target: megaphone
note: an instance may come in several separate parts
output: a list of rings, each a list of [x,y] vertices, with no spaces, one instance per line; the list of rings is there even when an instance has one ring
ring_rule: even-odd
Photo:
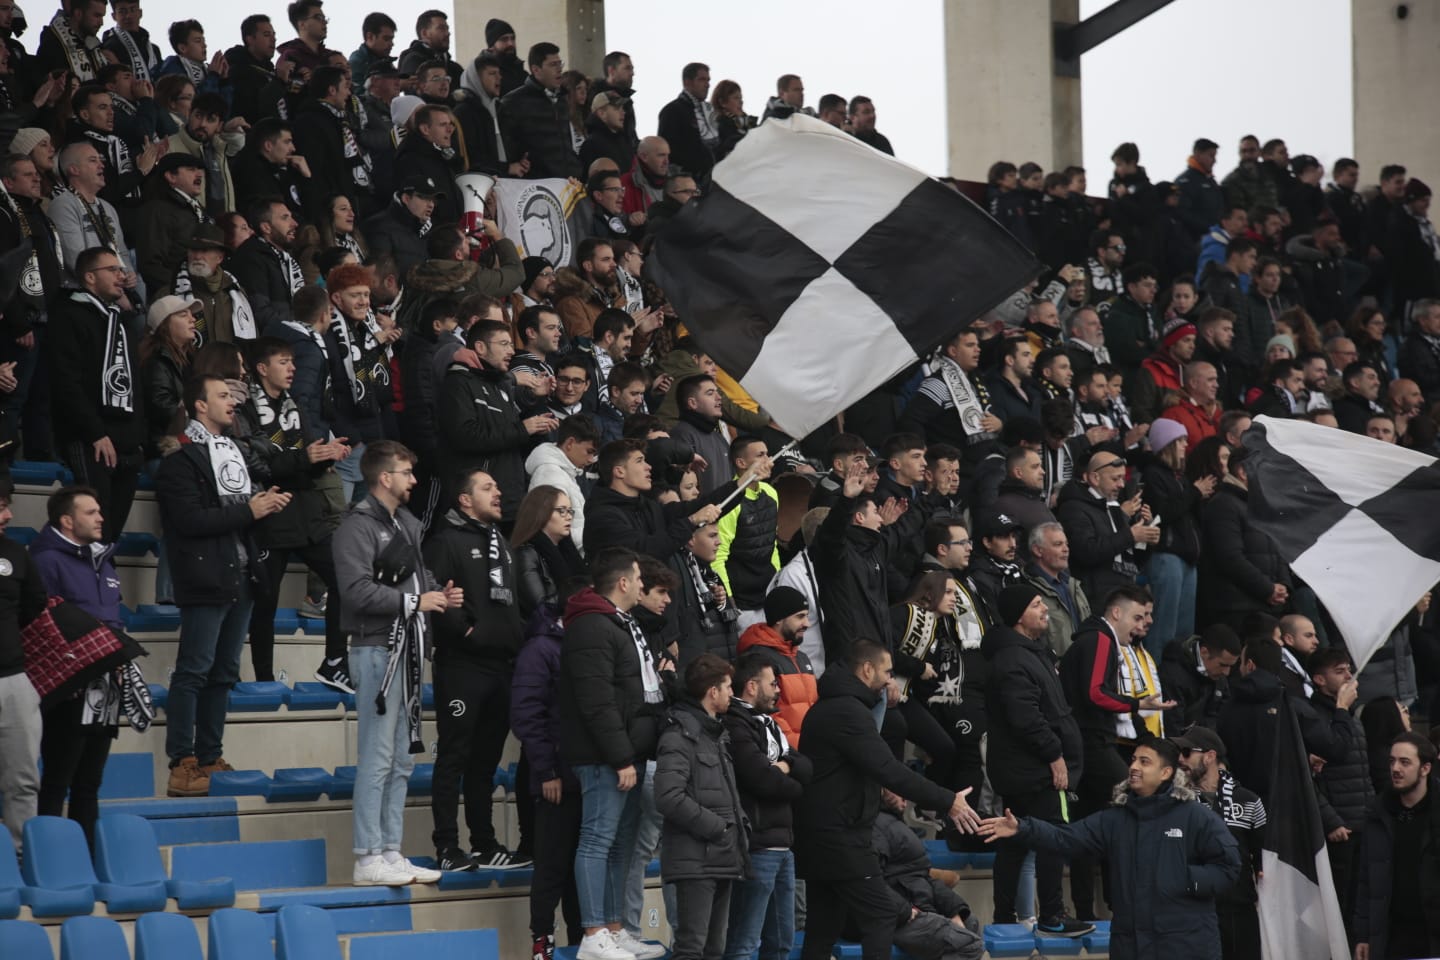
[[[496,182],[496,178],[478,173],[464,173],[454,178],[462,205],[461,225],[467,235],[474,238],[481,238],[485,236],[482,222],[484,218],[485,202]]]

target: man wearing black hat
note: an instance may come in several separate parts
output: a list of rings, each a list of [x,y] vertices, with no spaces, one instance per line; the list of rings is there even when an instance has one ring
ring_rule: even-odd
[[[192,298],[200,303],[203,309],[196,309],[196,333],[197,345],[214,340],[224,342],[241,342],[253,340],[260,334],[255,314],[248,297],[235,276],[222,267],[229,252],[224,242],[223,232],[217,224],[207,223],[198,226],[188,241],[185,258],[169,283],[155,289],[156,295],[167,292]]]
[[[508,22],[498,18],[492,18],[487,23],[485,29],[486,48],[484,52],[495,56],[499,62],[501,71],[501,82],[500,95],[502,96],[523,85],[528,75],[526,68],[516,53],[517,41],[514,29]]]
[[[969,566],[968,575],[987,607],[994,610],[1004,587],[1024,582],[1023,567],[1018,558],[1019,543],[1023,530],[1022,526],[1016,519],[1002,511],[992,509],[979,512],[974,531],[981,549],[975,551]]]
[[[404,179],[385,211],[367,220],[365,224],[365,234],[370,243],[372,256],[386,253],[394,257],[401,276],[406,277],[412,267],[427,259],[426,236],[430,231],[436,198],[442,195],[443,189],[428,176],[414,175]]]
[[[1068,819],[1069,792],[1083,773],[1081,735],[1056,673],[1055,661],[1045,640],[1049,617],[1040,591],[1026,581],[1005,587],[998,599],[999,621],[985,635],[980,649],[990,662],[985,694],[988,729],[987,771],[994,789],[1002,795],[1006,807],[1020,815],[1058,824]],[[1036,851],[1037,931],[1076,938],[1094,930],[1094,926],[1065,917],[1061,893],[1065,857],[1050,851]],[[1016,923],[1015,905],[1026,848],[1018,843],[1000,846],[994,867],[995,923]]]
[[[205,167],[201,158],[177,151],[166,154],[157,164],[155,175],[148,180],[137,226],[136,245],[139,252],[138,267],[148,290],[158,290],[169,285],[184,258],[188,242],[199,225],[212,220],[205,208]]]
[[[1180,752],[1179,761],[1200,801],[1223,819],[1238,845],[1241,863],[1238,879],[1233,886],[1216,894],[1216,912],[1219,923],[1222,956],[1227,960],[1259,960],[1261,955],[1258,919],[1256,881],[1262,871],[1262,847],[1267,818],[1263,802],[1258,795],[1242,786],[1226,765],[1226,745],[1213,730],[1196,725],[1173,741]]]

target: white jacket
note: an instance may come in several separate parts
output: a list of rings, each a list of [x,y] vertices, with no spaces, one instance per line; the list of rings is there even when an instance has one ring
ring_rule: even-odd
[[[822,676],[826,667],[825,647],[823,642],[820,607],[818,596],[818,581],[806,548],[798,553],[776,573],[769,586],[770,591],[781,585],[794,588],[806,597],[811,614],[810,626],[802,637],[799,646],[811,661],[817,679]]]
[[[542,444],[534,449],[526,459],[525,469],[529,479],[529,490],[534,490],[537,486],[548,485],[559,488],[569,497],[573,511],[572,530],[572,540],[583,553],[584,499],[578,480],[583,470],[574,466],[554,442]]]

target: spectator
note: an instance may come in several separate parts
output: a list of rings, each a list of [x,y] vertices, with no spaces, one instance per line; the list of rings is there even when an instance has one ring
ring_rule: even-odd
[[[302,270],[291,254],[297,231],[296,221],[283,201],[277,198],[256,198],[247,204],[245,218],[254,229],[254,234],[242,243],[229,260],[230,271],[238,281],[254,311],[257,330],[266,330],[273,324],[282,324],[291,318],[290,306],[295,293],[305,285]]]
[[[221,95],[213,93],[198,93],[183,127],[169,139],[169,151],[184,153],[201,160],[205,169],[205,192],[203,202],[206,211],[213,217],[237,208],[235,191],[230,168],[230,159],[240,152],[245,143],[244,121],[233,118],[226,120],[228,109]]]
[[[1091,453],[1085,472],[1062,489],[1056,513],[1069,538],[1071,573],[1080,579],[1088,596],[1106,597],[1117,587],[1134,583],[1138,570],[1135,548],[1141,544],[1151,545],[1159,542],[1162,531],[1151,523],[1152,513],[1138,493],[1122,502],[1118,499],[1125,487],[1126,459],[1104,449]]]
[[[1194,142],[1186,170],[1176,177],[1174,182],[1180,197],[1178,214],[1193,241],[1198,241],[1212,225],[1220,220],[1224,203],[1223,193],[1212,174],[1219,146],[1215,142],[1203,137]]]
[[[119,275],[122,289],[115,298],[125,297],[122,309],[131,309],[139,277],[133,270],[133,261],[116,208],[98,194],[105,183],[103,157],[90,142],[82,141],[65,146],[58,156],[57,166],[70,188],[52,198],[47,212],[59,234],[65,268],[64,285],[73,288],[85,287],[84,281],[75,271],[76,259],[83,250],[99,247],[116,251],[123,269]]]
[[[204,206],[204,164],[200,159],[184,153],[166,154],[156,169],[158,176],[150,180],[135,236],[139,251],[139,268],[148,290],[157,292],[170,286],[178,268],[184,264],[189,243],[199,226],[212,221]]]
[[[150,289],[153,295],[164,291],[196,301],[195,339],[197,347],[211,341],[230,342],[252,342],[258,335],[256,315],[248,297],[233,274],[222,268],[227,253],[221,229],[211,222],[197,225],[187,244],[180,266],[165,285]]]
[[[719,547],[719,532],[713,524],[702,524],[696,528],[683,548],[670,555],[666,562],[682,586],[667,613],[667,638],[673,638],[677,650],[676,665],[683,672],[697,657],[706,652],[719,655],[730,663],[735,659],[738,644],[737,611],[713,566]]]
[[[964,330],[946,343],[932,373],[924,380],[906,408],[898,424],[899,431],[921,434],[930,443],[945,443],[968,452],[961,463],[970,462],[971,454],[978,459],[993,449],[1003,425],[999,417],[990,411],[990,391],[977,375],[981,354],[978,335],[972,330]]]
[[[395,435],[390,387],[391,343],[401,335],[397,328],[383,329],[373,319],[370,304],[371,271],[355,265],[342,265],[330,271],[326,284],[333,312],[330,324],[324,333],[325,350],[328,360],[334,409],[332,428],[337,435],[346,437],[354,452],[363,456],[363,447],[370,442]],[[347,485],[347,502],[353,485],[362,479],[350,457],[337,467],[342,480]]]
[[[1333,401],[1334,412],[1341,428],[1351,432],[1363,434],[1371,415],[1385,412],[1379,401],[1381,383],[1377,369],[1371,362],[1355,360],[1344,367],[1342,379],[1344,394]]]
[[[535,612],[545,604],[555,604],[567,580],[585,575],[585,564],[572,537],[573,499],[559,487],[536,484],[521,503],[511,541],[515,544],[515,569],[521,619],[528,624]]]
[[[1287,693],[1294,697],[1309,700],[1314,691],[1306,664],[1319,647],[1320,641],[1313,622],[1306,617],[1296,614],[1289,614],[1279,620],[1280,649],[1284,668],[1279,674]]]
[[[141,154],[133,157],[125,140],[115,133],[115,109],[112,94],[98,83],[88,83],[76,89],[72,97],[74,116],[68,135],[70,142],[89,142],[105,160],[104,182],[99,194],[121,212],[121,225],[127,235],[135,236],[139,225],[140,186],[145,177],[154,169],[162,150],[149,143]]]
[[[392,18],[385,13],[376,11],[366,15],[361,25],[362,45],[350,54],[348,61],[352,75],[358,77],[368,77],[373,66],[384,65],[393,66],[395,61],[393,54],[395,34],[398,28]]]
[[[309,189],[307,182],[312,176],[306,157],[296,152],[293,128],[288,122],[268,117],[248,130],[246,146],[236,157],[233,171],[238,196],[277,196],[284,200],[297,219],[307,220],[303,194]],[[324,208],[315,211],[317,228],[330,216],[333,236],[333,197],[342,197],[348,205],[349,198],[340,193],[328,198]],[[357,256],[363,257],[363,251],[357,248]],[[350,222],[353,228],[353,209]],[[337,245],[329,242],[326,247]]]
[[[559,276],[556,289],[556,308],[564,322],[567,336],[571,338],[591,338],[596,320],[602,311],[613,307],[623,309],[626,305],[623,293],[616,284],[616,263],[612,246],[604,239],[591,237],[580,243],[576,257],[578,268],[576,274],[566,273]]]
[[[998,496],[992,504],[993,509],[1013,519],[1025,536],[1043,523],[1053,523],[1055,519],[1046,503],[1043,492],[1045,470],[1043,459],[1038,452],[1024,447],[1014,447],[1006,454],[1006,479],[1000,483]]]
[[[0,350],[0,363],[14,363],[15,388],[0,400],[0,428],[7,439],[14,439],[23,422],[25,459],[53,459],[51,436],[49,372],[41,362],[45,349],[48,313],[60,299],[64,257],[54,225],[43,210],[41,178],[35,161],[26,155],[12,154],[0,158],[0,180],[11,202],[0,202],[0,248],[17,249],[26,238],[50,238],[50,242],[32,243],[32,254],[23,267],[23,278],[10,302],[0,304],[12,341]],[[37,457],[36,453],[49,453],[47,458]]]
[[[412,313],[408,319],[409,335],[400,358],[400,381],[404,387],[404,408],[398,412],[398,426],[401,437],[420,459],[417,465],[417,486],[422,524],[428,531],[434,516],[434,508],[439,501],[440,480],[436,471],[442,455],[437,414],[441,378],[436,376],[434,360],[441,339],[453,342],[458,323],[459,307],[454,299],[434,298],[417,294],[406,298],[405,305],[410,311],[416,309],[416,300],[424,302],[417,315]]]
[[[1040,406],[1045,397],[1043,390],[1031,377],[1034,365],[1034,352],[1028,340],[1021,337],[1006,339],[1002,347],[999,367],[987,380],[991,404],[990,412],[1002,421],[1021,416],[1027,416],[1038,419]]]
[[[1160,345],[1155,352],[1143,361],[1133,379],[1131,402],[1137,421],[1148,422],[1156,418],[1162,409],[1173,403],[1167,397],[1178,397],[1184,388],[1184,370],[1195,354],[1198,337],[1195,323],[1177,318],[1166,323],[1162,333]]]
[[[584,542],[586,555],[590,556],[608,546],[625,546],[662,561],[686,545],[695,529],[720,518],[720,511],[709,503],[675,503],[664,505],[646,495],[652,487],[651,466],[647,460],[644,440],[625,439],[603,446],[596,467],[600,484],[587,499],[587,521]],[[727,485],[706,500],[718,502],[734,488]]]
[[[252,14],[243,19],[240,26],[241,43],[224,52],[232,94],[231,107],[232,115],[242,117],[252,125],[258,124],[266,115],[261,99],[261,91],[275,79],[275,66],[272,61],[276,48],[275,30],[269,16],[262,14]]]
[[[1212,226],[1201,240],[1200,251],[1195,274],[1195,281],[1197,285],[1205,282],[1208,267],[1212,264],[1217,265],[1223,264],[1228,259],[1227,248],[1232,241],[1243,236],[1249,227],[1247,211],[1252,207],[1232,203],[1224,207],[1225,212],[1216,225]]]
[[[796,588],[779,583],[765,598],[764,619],[749,626],[739,638],[738,652],[741,657],[750,657],[773,668],[777,686],[777,698],[769,711],[790,745],[798,749],[803,718],[817,698],[815,671],[810,659],[799,647],[812,623],[810,597]]]
[[[594,587],[582,590],[569,600],[565,613],[566,636],[561,655],[560,703],[563,756],[581,782],[583,814],[575,870],[585,934],[580,949],[602,960],[621,960],[641,953],[620,944],[639,943],[621,926],[624,886],[640,811],[640,781],[644,775],[644,761],[655,751],[665,699],[659,671],[670,667],[667,661],[658,660],[631,613],[641,594],[640,566],[635,552],[613,547],[595,554],[590,564]],[[642,950],[645,957],[659,956],[646,945]]]
[[[1228,678],[1241,653],[1241,642],[1234,630],[1223,624],[1211,624],[1199,635],[1173,641],[1166,647],[1161,665],[1161,686],[1166,696],[1177,701],[1176,715],[1188,727],[1197,725],[1214,728],[1228,696]]]
[[[112,671],[87,685],[81,693],[57,702],[43,711],[43,732],[39,749],[43,770],[40,779],[37,813],[56,817],[66,814],[81,825],[93,849],[95,824],[99,815],[98,796],[113,737],[117,734],[123,686],[121,671]],[[116,546],[102,544],[103,518],[94,492],[84,487],[65,487],[50,495],[47,502],[48,521],[30,548],[30,562],[43,585],[43,595],[62,598],[113,630],[120,630],[120,580],[112,559]],[[23,810],[23,799],[14,799]]]
[[[526,69],[516,53],[516,37],[514,29],[505,21],[498,18],[493,18],[486,22],[485,31],[486,48],[483,52],[494,56],[501,62],[502,78],[502,93],[507,93],[523,84],[527,78]]]
[[[1160,419],[1168,419],[1176,422],[1185,430],[1190,445],[1195,445],[1208,437],[1216,435],[1223,407],[1218,399],[1219,379],[1215,366],[1211,363],[1195,360],[1185,366],[1183,392],[1178,397],[1176,403],[1161,412]]]
[[[295,372],[290,391],[299,409],[303,428],[308,430],[305,440],[329,439],[334,435],[332,430],[333,408],[329,387],[330,376],[325,335],[330,323],[330,301],[323,286],[307,286],[295,295],[293,310],[295,319],[286,321],[271,330],[274,336],[290,345]]]
[[[420,752],[421,659],[429,614],[463,607],[464,590],[449,583],[441,590],[422,556],[420,522],[404,507],[415,484],[413,453],[395,441],[378,441],[367,446],[360,463],[368,494],[346,514],[332,541],[340,590],[330,601],[341,603],[341,625],[351,644],[349,660],[356,687],[358,756],[354,811],[355,886],[438,883],[440,871],[415,866],[401,854],[404,802],[414,754]]]
[[[1291,574],[1274,541],[1266,534],[1252,526],[1247,514],[1248,488],[1246,461],[1248,455],[1244,447],[1230,454],[1226,474],[1215,493],[1202,509],[1202,542],[1199,566],[1197,608],[1200,622],[1223,622],[1237,627],[1248,613],[1258,611],[1273,614],[1282,609],[1290,597]]]
[[[1093,307],[1083,306],[1072,313],[1066,323],[1068,336],[1066,350],[1071,362],[1072,371],[1075,382],[1084,382],[1087,372],[1099,364],[1109,364],[1111,360],[1109,352],[1105,345],[1105,336],[1103,326],[1098,314]]]
[[[1338,223],[1327,213],[1316,220],[1310,233],[1293,236],[1284,250],[1293,263],[1293,269],[1305,306],[1318,324],[1343,323],[1353,304],[1346,290],[1344,255],[1346,251],[1341,241]]]
[[[959,583],[947,569],[925,573],[915,581],[904,601],[891,607],[891,623],[896,646],[896,680],[902,696],[881,732],[899,758],[906,740],[917,744],[929,760],[925,770],[926,778],[943,786],[958,790],[954,767],[960,737],[955,737],[953,709],[959,702],[959,687],[964,677],[964,666],[960,654],[957,613],[960,593]]]
[[[502,81],[501,61],[493,54],[481,53],[464,71],[457,96],[459,101],[453,111],[468,158],[470,170],[494,175],[525,176],[531,167],[528,158],[517,150],[508,123],[501,121],[502,109],[500,102]]]
[[[795,889],[793,803],[799,800],[814,771],[808,757],[798,752],[799,729],[792,738],[783,725],[785,690],[780,680],[781,669],[796,670],[792,655],[765,644],[736,662],[733,699],[723,718],[741,804],[748,824],[748,876],[732,884],[725,956],[737,960],[751,957],[758,948],[762,957],[789,956],[795,933]],[[788,621],[807,618],[803,597],[793,590],[776,598],[801,607],[797,612],[775,622],[782,631]],[[809,680],[809,700],[802,705],[806,710],[816,697],[813,675],[791,673]]]
[[[96,247],[81,251],[74,259],[74,273],[82,288],[56,304],[49,320],[51,377],[57,382],[74,386],[54,392],[54,420],[59,450],[78,481],[96,490],[103,515],[110,519],[104,542],[116,542],[128,517],[142,466],[146,419],[143,393],[134,388],[139,379],[139,359],[117,305],[123,301],[123,266],[109,249]]]
[[[293,497],[273,487],[252,494],[252,482],[241,448],[224,434],[233,427],[236,401],[224,380],[217,377],[199,377],[187,383],[183,402],[190,419],[179,451],[163,460],[156,485],[168,555],[177,559],[172,569],[176,602],[181,611],[180,643],[167,706],[166,748],[171,770],[167,792],[171,796],[205,796],[213,773],[230,768],[223,759],[222,743],[228,690],[239,680],[239,659],[250,621],[252,598],[250,581],[260,557],[252,526],[285,508]]]
[[[808,626],[798,638],[798,650],[806,655],[814,669],[817,681],[825,669],[825,650],[822,627],[823,612],[820,606],[818,580],[810,550],[819,527],[829,513],[829,508],[821,507],[808,510],[801,518],[799,533],[801,549],[783,566],[771,584],[772,591],[781,586],[791,587],[803,595],[808,609],[812,612]],[[743,632],[740,640],[744,642]]]
[[[1225,248],[1224,256],[1208,265],[1204,277],[1199,281],[1202,290],[1212,307],[1223,308],[1238,316],[1245,315],[1248,306],[1246,297],[1252,281],[1251,276],[1259,259],[1255,244],[1246,238],[1238,237]]]
[[[1279,261],[1269,256],[1258,259],[1251,273],[1252,281],[1246,299],[1246,310],[1236,312],[1234,352],[1241,364],[1252,370],[1262,370],[1280,316],[1294,306],[1291,296],[1282,290],[1285,274]],[[1292,343],[1291,357],[1297,355]]]
[[[1440,265],[1436,259],[1436,232],[1428,215],[1431,204],[1431,189],[1423,182],[1415,178],[1405,181],[1402,167],[1400,172],[1389,179],[1390,189],[1384,192],[1390,208],[1385,228],[1385,241],[1382,246],[1391,276],[1392,293],[1397,306],[1407,306],[1419,300],[1436,298],[1440,293]],[[1386,187],[1387,180],[1382,169],[1382,189]]]
[[[1023,581],[1023,561],[1017,562],[1018,548],[1022,527],[1018,520],[992,507],[978,514],[974,523],[974,532],[981,548],[979,554],[974,556],[969,568],[969,574],[983,603],[993,610],[1004,587]]]
[[[1376,306],[1360,306],[1347,320],[1345,330],[1355,344],[1358,358],[1367,360],[1375,364],[1383,382],[1388,385],[1395,377],[1394,367],[1387,356],[1386,336],[1388,327],[1385,312]]]
[[[187,419],[184,415],[183,392],[196,348],[194,311],[198,305],[196,301],[171,296],[160,298],[150,306],[147,316],[146,335],[139,348],[141,382],[145,398],[148,433],[145,446],[146,460],[157,460],[164,452],[170,452]]]
[[[1130,378],[1150,351],[1154,347],[1160,331],[1154,308],[1155,295],[1158,288],[1157,274],[1154,268],[1144,263],[1136,263],[1126,267],[1123,276],[1124,289],[1112,303],[1104,315],[1104,341],[1115,365]]]
[[[442,64],[454,84],[458,86],[461,80],[462,68],[450,58],[450,28],[447,17],[441,10],[425,10],[416,19],[416,37],[399,57],[398,69],[403,73],[414,75],[425,65],[436,63]]]
[[[663,138],[651,136],[641,140],[636,150],[633,162],[628,168],[624,168],[620,183],[624,188],[622,211],[627,215],[637,213],[648,214],[650,207],[664,199],[671,163],[670,145]]]
[[[1119,145],[1111,154],[1114,172],[1107,191],[1108,207],[1112,212],[1113,230],[1107,234],[1123,244],[1134,246],[1139,255],[1158,215],[1161,200],[1144,167],[1140,165],[1140,152],[1135,143],[1127,142]],[[1125,246],[1121,246],[1112,266],[1118,268],[1126,251]],[[1106,248],[1105,237],[1091,242],[1091,248]],[[1118,285],[1107,289],[1110,296],[1121,291]],[[1102,254],[1098,261],[1103,262],[1106,256]]]
[[[803,958],[813,960],[828,957],[844,927],[852,925],[865,952],[878,957],[888,954],[902,909],[886,886],[873,846],[873,828],[881,786],[907,797],[922,808],[947,811],[962,829],[971,830],[976,816],[965,799],[968,789],[957,794],[925,780],[897,761],[877,732],[872,713],[889,683],[891,655],[882,643],[862,638],[853,641],[820,683],[820,699],[806,716],[801,739],[816,773],[797,805],[797,869],[807,880],[808,910]]]
[[[1248,211],[1262,205],[1273,207],[1279,203],[1272,183],[1262,176],[1260,169],[1260,141],[1253,135],[1245,135],[1240,139],[1238,149],[1238,166],[1220,182],[1226,202],[1233,208]]]
[[[41,781],[38,764],[42,748],[42,717],[39,698],[25,671],[25,658],[20,631],[46,609],[47,586],[38,567],[22,545],[3,533],[11,519],[14,488],[8,475],[0,476],[0,557],[11,567],[12,575],[0,578],[0,655],[0,708],[7,718],[0,728],[0,795],[6,805],[5,826],[11,837],[17,857],[22,848],[24,823],[36,814]]]
[[[525,465],[531,491],[545,484],[563,491],[568,498],[572,517],[571,534],[574,544],[577,548],[583,545],[584,516],[584,497],[581,484],[589,468],[595,461],[599,441],[592,421],[586,416],[566,417],[557,428],[554,441],[540,444],[527,457]]]
[[[657,133],[669,146],[673,162],[696,178],[700,185],[708,184],[720,140],[720,121],[716,108],[706,99],[710,90],[710,69],[705,63],[691,62],[682,68],[682,92],[659,112]]]
[[[433,216],[437,199],[445,193],[443,187],[430,177],[417,175],[400,181],[399,186],[385,210],[366,221],[365,228],[375,254],[388,253],[395,258],[397,267],[402,275],[408,278],[411,268],[427,259],[427,242],[425,238],[434,224]]]
[[[876,129],[876,112],[872,99],[864,96],[854,96],[848,104],[849,132],[862,142],[883,153],[894,156],[894,150],[889,140]]]
[[[1073,579],[1069,572],[1069,545],[1063,526],[1054,520],[1038,524],[1029,530],[1026,541],[1031,559],[1026,569],[1026,581],[1039,591],[1048,613],[1047,639],[1050,652],[1057,658],[1062,657],[1071,644],[1074,634],[1091,615],[1091,604],[1079,582]]]
[[[979,926],[968,905],[930,866],[930,859],[923,841],[903,820],[905,801],[891,791],[882,789],[879,813],[875,821],[874,846],[890,889],[910,909],[908,917],[902,917],[895,936],[895,945],[909,956],[961,960],[978,960],[984,953],[984,944],[978,932]]]
[[[630,99],[616,91],[594,92],[590,107],[590,116],[586,124],[587,137],[579,152],[580,167],[588,171],[594,160],[604,157],[613,160],[620,171],[629,171],[633,165],[635,145],[633,130],[626,130],[626,119],[631,114]]]
[[[737,628],[743,629],[753,623],[760,623],[767,589],[780,567],[777,533],[779,495],[769,484],[755,479],[746,486],[738,509],[727,512],[718,523],[719,540],[716,558],[712,566],[738,610]],[[727,459],[732,466],[736,480],[748,475],[750,467],[769,457],[763,440],[743,434],[730,444]]]
[[[396,152],[392,177],[397,187],[408,182],[416,182],[422,177],[438,186],[432,217],[439,224],[453,224],[460,220],[463,209],[454,179],[457,169],[453,144],[456,125],[454,116],[448,107],[426,103],[415,110],[410,119],[412,131],[401,143]],[[503,237],[492,235],[491,241],[500,241]]]
[[[561,77],[564,67],[559,48],[554,43],[543,42],[532,45],[527,56],[530,76],[516,89],[507,91],[502,98],[500,116],[519,155],[528,157],[530,165],[528,174],[531,178],[578,177],[583,173],[579,160],[571,144],[567,106],[560,95]]]
[[[1401,345],[1398,362],[1400,375],[1415,382],[1424,396],[1427,407],[1440,401],[1440,300],[1420,299],[1413,303],[1410,311],[1413,327]]]
[[[149,32],[141,26],[142,13],[139,3],[134,0],[122,0],[112,5],[115,27],[105,32],[102,48],[114,55],[119,64],[127,66],[135,77],[143,81],[152,81],[157,74],[161,61],[159,49],[151,40]]]
[[[1008,809],[1019,809],[1025,816],[1063,823],[1064,792],[1070,789],[1070,770],[1081,771],[1082,751],[1081,736],[1056,674],[1055,660],[1044,641],[1049,619],[1040,592],[1028,583],[1008,586],[999,597],[997,622],[985,635],[981,648],[990,663],[985,696],[989,740],[987,770],[993,788],[1003,795]],[[1040,920],[1036,928],[1063,936],[1080,936],[1093,929],[1093,925],[1065,917],[1060,886],[1064,860],[1050,851],[1040,851],[1035,864]],[[995,923],[1014,923],[1021,865],[1026,854],[1019,844],[1006,844],[997,851],[994,873]]]
[[[296,32],[296,38],[280,45],[278,49],[283,61],[291,61],[296,72],[308,72],[311,76],[319,69],[329,65],[331,56],[334,52],[323,46],[328,34],[328,17],[322,12],[323,0],[293,0],[286,8],[287,18]]]
[[[671,431],[673,437],[688,447],[705,460],[707,467],[700,475],[702,496],[707,496],[725,482],[729,457],[729,446],[720,427],[722,412],[719,389],[713,378],[701,375],[682,380],[675,388],[680,410],[680,420]]]
[[[1376,798],[1369,776],[1369,754],[1364,730],[1352,712],[1357,700],[1358,688],[1349,657],[1342,649],[1329,648],[1312,652],[1305,666],[1315,689],[1310,704],[1325,724],[1341,723],[1349,728],[1344,757],[1324,764],[1315,777],[1316,789],[1336,893],[1348,931],[1355,913],[1355,892],[1363,865],[1360,856],[1367,813]]]
[[[1201,542],[1200,529],[1200,511],[1203,501],[1214,493],[1217,481],[1212,476],[1203,476],[1192,482],[1185,477],[1186,454],[1190,443],[1185,428],[1174,420],[1161,418],[1153,424],[1149,437],[1151,451],[1156,456],[1143,471],[1144,502],[1149,505],[1153,516],[1161,519],[1161,535],[1147,566],[1147,575],[1155,600],[1155,623],[1145,637],[1145,647],[1158,662],[1170,642],[1191,636],[1195,628],[1195,590]]]

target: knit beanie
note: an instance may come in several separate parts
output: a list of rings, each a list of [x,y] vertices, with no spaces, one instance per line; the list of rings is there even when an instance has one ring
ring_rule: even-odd
[[[1412,178],[1406,182],[1403,192],[1402,199],[1407,204],[1416,200],[1431,196],[1432,192],[1430,188],[1422,181],[1417,178]]]
[[[1177,440],[1186,437],[1188,433],[1187,429],[1180,423],[1172,419],[1159,418],[1152,422],[1148,435],[1151,451],[1158,454]]]
[[[553,265],[545,258],[540,256],[528,256],[523,259],[522,264],[524,275],[524,280],[521,290],[529,290],[537,277],[546,269]]]
[[[28,156],[41,142],[50,139],[50,135],[45,129],[30,127],[20,129],[11,141],[10,152]]]
[[[1162,341],[1165,348],[1173,347],[1175,343],[1187,336],[1197,335],[1197,327],[1187,319],[1177,317],[1167,322],[1162,331]]]
[[[1292,336],[1288,334],[1276,334],[1269,339],[1266,344],[1266,354],[1268,355],[1269,350],[1278,345],[1286,348],[1289,352],[1292,358],[1297,357],[1295,341]]]
[[[498,39],[508,34],[514,35],[515,29],[507,22],[498,18],[492,18],[487,23],[485,29],[486,46],[492,49]]]
[[[1015,626],[1020,620],[1032,601],[1040,595],[1040,591],[1027,581],[1005,587],[999,596],[999,610],[1002,624],[1009,627]]]
[[[809,606],[806,597],[798,590],[792,587],[782,585],[775,588],[766,595],[764,603],[765,624],[772,625],[777,624],[788,617],[808,610]]]

